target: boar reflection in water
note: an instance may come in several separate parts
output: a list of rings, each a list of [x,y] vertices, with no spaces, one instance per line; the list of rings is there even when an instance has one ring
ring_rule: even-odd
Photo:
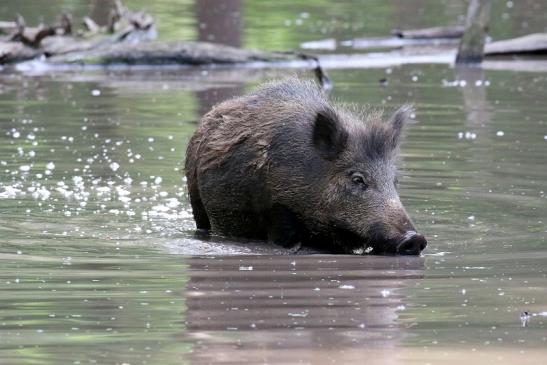
[[[384,122],[380,111],[354,112],[329,102],[324,94],[314,83],[293,78],[280,82],[269,83],[251,94],[229,100],[217,105],[203,117],[188,146],[185,165],[190,199],[198,229],[207,229],[224,236],[264,239],[290,247],[298,243],[324,248],[333,252],[417,255],[426,247],[426,238],[418,234],[400,201],[396,188],[396,160],[403,128],[413,110],[405,104]]]
[[[424,257],[370,257],[365,260],[349,256],[260,256],[191,257],[186,259],[189,275],[183,294],[186,306],[185,317],[186,337],[196,341],[191,357],[198,363],[213,363],[226,358],[237,364],[278,363],[289,364],[298,359],[310,364],[331,363],[330,356],[338,363],[363,363],[363,350],[375,351],[376,358],[367,359],[366,363],[390,364],[397,361],[396,349],[408,335],[405,329],[413,323],[412,316],[408,313],[402,321],[398,317],[416,304],[406,294],[423,277]],[[252,271],[237,270],[242,264],[254,267]]]

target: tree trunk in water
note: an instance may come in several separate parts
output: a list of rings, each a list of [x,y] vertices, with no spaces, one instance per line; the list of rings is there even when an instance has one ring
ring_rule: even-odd
[[[456,59],[456,64],[473,63],[478,63],[482,62],[484,55],[484,49],[485,37],[488,26],[491,6],[491,0],[470,0],[467,16],[465,32],[460,43]]]

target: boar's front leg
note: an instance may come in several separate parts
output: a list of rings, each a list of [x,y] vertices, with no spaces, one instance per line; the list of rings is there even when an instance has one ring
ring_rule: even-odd
[[[268,239],[269,241],[287,248],[291,248],[291,252],[295,253],[300,249],[301,243],[305,236],[306,232],[305,226],[291,210],[282,205],[274,205],[270,211],[268,231]]]

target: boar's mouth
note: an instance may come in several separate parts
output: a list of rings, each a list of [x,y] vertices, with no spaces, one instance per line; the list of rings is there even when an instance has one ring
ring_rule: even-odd
[[[419,255],[421,251],[425,248],[427,242],[423,236],[413,231],[409,231],[401,237],[390,239],[383,238],[381,227],[379,224],[374,226],[369,232],[369,236],[365,238],[349,230],[338,227],[333,230],[333,242],[336,248],[342,252],[347,254],[362,255],[368,254],[377,255]]]
[[[332,238],[334,246],[343,253],[356,255],[377,254],[385,254],[384,250],[380,249],[376,243],[374,237],[364,238],[357,234],[349,230],[341,228],[335,228],[332,234]]]

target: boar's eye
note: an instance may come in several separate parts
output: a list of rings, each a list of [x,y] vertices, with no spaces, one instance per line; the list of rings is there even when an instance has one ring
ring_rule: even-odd
[[[361,174],[356,172],[351,175],[351,179],[354,184],[359,185],[364,189],[368,188],[367,187],[364,176]]]

